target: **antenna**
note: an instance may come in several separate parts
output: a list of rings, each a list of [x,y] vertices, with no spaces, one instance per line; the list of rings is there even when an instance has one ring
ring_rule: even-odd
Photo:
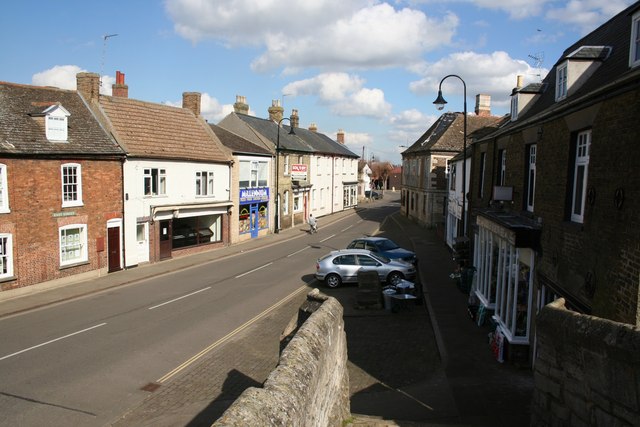
[[[102,79],[104,67],[106,52],[107,39],[114,37],[119,35],[117,34],[109,34],[103,36],[103,48],[101,61],[100,78],[100,87],[102,87]]]
[[[541,67],[541,66],[544,61],[544,52],[539,52],[534,54],[530,54],[527,56],[533,60],[533,66],[537,71],[536,77],[537,76],[542,82]]]

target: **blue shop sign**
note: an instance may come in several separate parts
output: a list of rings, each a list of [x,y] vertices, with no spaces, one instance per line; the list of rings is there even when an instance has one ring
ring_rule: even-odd
[[[239,199],[240,203],[247,202],[260,202],[269,200],[269,188],[265,187],[263,188],[253,188],[241,189]]]

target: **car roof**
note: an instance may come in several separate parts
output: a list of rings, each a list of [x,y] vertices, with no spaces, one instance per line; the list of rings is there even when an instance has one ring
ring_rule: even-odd
[[[353,239],[354,241],[358,240],[371,241],[377,241],[388,240],[390,239],[383,237],[369,236],[367,237],[362,237],[354,239]]]
[[[330,252],[331,255],[335,255],[354,254],[360,254],[371,255],[371,251],[364,249],[338,249],[340,250],[335,250]]]

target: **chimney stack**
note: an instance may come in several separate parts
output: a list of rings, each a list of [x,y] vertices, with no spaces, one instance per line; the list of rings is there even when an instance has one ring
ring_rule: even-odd
[[[475,112],[477,116],[487,117],[491,116],[490,101],[490,95],[482,94],[476,94],[476,101]]]
[[[117,97],[128,98],[128,87],[125,83],[125,74],[120,72],[121,71],[116,71],[116,83],[112,85],[112,96]]]
[[[318,129],[316,124],[314,123],[310,123],[308,130],[313,132],[317,132]]]
[[[345,137],[344,131],[341,129],[339,129],[337,133],[337,142],[343,145],[344,145],[345,141],[344,139]]]
[[[248,115],[249,111],[249,106],[246,102],[246,97],[244,96],[236,95],[236,101],[234,104],[234,112],[243,114]]]
[[[183,98],[182,107],[191,110],[196,116],[200,116],[201,100],[201,93],[197,92],[183,92]]]
[[[280,100],[272,100],[272,106],[268,108],[269,118],[271,120],[277,123],[283,118],[283,114],[284,110],[282,106],[280,104]]]
[[[517,78],[517,84],[516,88],[519,89],[523,87],[523,77],[522,75],[518,75]]]
[[[77,91],[81,93],[84,98],[89,102],[93,101],[97,101],[99,97],[100,81],[100,77],[98,73],[81,72],[76,75],[77,85]]]
[[[292,128],[299,128],[299,119],[298,110],[296,109],[292,109],[292,112],[290,118],[290,124]]]

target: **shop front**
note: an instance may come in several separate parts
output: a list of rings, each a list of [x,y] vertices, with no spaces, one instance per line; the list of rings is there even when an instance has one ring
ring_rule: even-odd
[[[474,234],[474,264],[476,275],[473,296],[478,300],[478,311],[490,314],[496,327],[491,338],[491,346],[498,361],[524,361],[528,360],[532,317],[535,312],[532,308],[533,302],[533,273],[535,266],[535,250],[539,247],[540,229],[539,225],[529,218],[506,212],[486,210],[478,214]]]
[[[248,188],[240,190],[239,201],[239,231],[240,235],[248,235],[252,238],[258,237],[261,230],[268,230],[269,224],[269,188],[264,187],[262,188]]]

